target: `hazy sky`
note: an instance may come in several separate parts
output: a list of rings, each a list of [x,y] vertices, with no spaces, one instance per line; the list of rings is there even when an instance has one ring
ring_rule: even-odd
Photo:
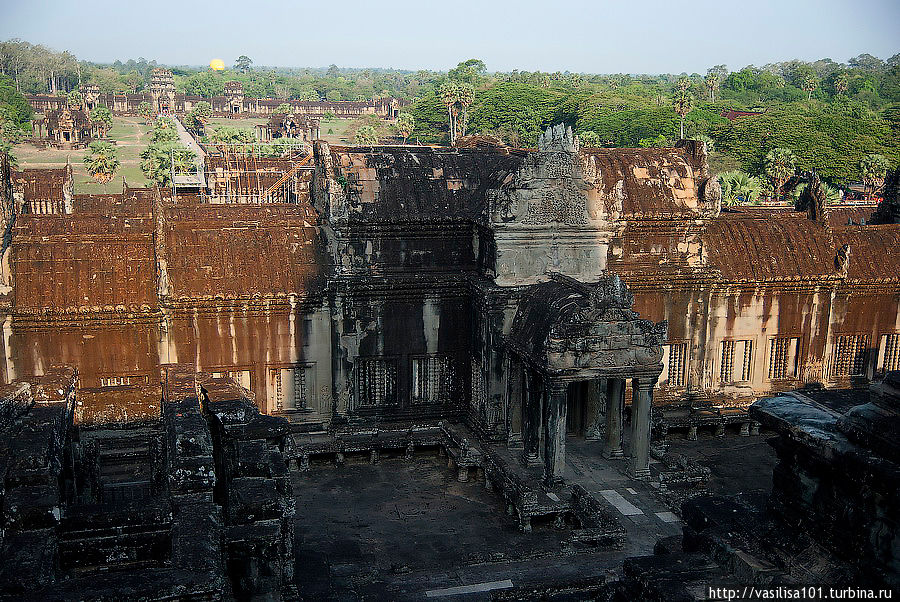
[[[321,0],[313,2],[254,0],[213,2],[110,0],[90,1],[0,0],[0,39],[17,38],[71,52],[81,59],[103,62],[142,57],[170,64],[201,64],[220,57],[230,66],[241,53],[250,56],[257,65],[377,67],[444,70],[469,57],[482,58],[490,71],[511,69],[603,73],[704,72],[710,65],[722,63],[733,69],[794,58],[809,60],[827,57],[842,62],[865,51],[884,59],[900,51],[900,0],[711,0],[675,1],[608,0],[430,1],[387,0],[376,2]]]

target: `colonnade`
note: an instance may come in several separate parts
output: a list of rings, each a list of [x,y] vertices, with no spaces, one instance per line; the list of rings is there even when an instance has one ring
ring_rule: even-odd
[[[562,480],[565,465],[568,396],[572,382],[584,382],[585,379],[543,377],[526,368],[524,372],[523,403],[523,424],[524,462],[530,465],[544,465],[544,480],[549,485]],[[585,439],[602,441],[602,455],[607,458],[622,458],[627,455],[623,445],[625,396],[627,382],[625,378],[595,378],[588,381],[585,399]],[[631,477],[639,479],[649,477],[650,416],[653,390],[658,378],[654,377],[631,377],[632,397],[628,470]]]

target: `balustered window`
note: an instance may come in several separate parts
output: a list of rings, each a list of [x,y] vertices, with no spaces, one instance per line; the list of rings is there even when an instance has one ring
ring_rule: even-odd
[[[312,367],[303,365],[272,369],[272,374],[276,408],[282,410],[304,409],[308,407],[310,396],[310,382],[309,373]]]
[[[799,339],[795,337],[776,337],[769,340],[768,378],[772,380],[795,378],[797,375],[797,352],[799,344]]]
[[[361,406],[376,406],[393,405],[397,403],[397,380],[398,372],[396,359],[390,358],[358,358],[355,364],[357,391],[357,403]]]
[[[746,382],[751,379],[752,357],[753,345],[751,340],[739,340],[737,341],[723,341],[721,351],[721,369],[720,374],[722,383]]]
[[[900,370],[900,333],[890,333],[882,336],[881,338],[879,367],[881,371],[886,372],[894,370]]]
[[[832,376],[837,377],[863,376],[866,372],[868,355],[869,335],[842,335],[837,337],[833,355]]]
[[[412,358],[412,403],[444,403],[449,401],[453,383],[452,363],[446,355]]]
[[[667,378],[668,386],[678,388],[686,387],[687,357],[688,347],[687,343],[673,343],[666,346],[668,354],[667,369]]]

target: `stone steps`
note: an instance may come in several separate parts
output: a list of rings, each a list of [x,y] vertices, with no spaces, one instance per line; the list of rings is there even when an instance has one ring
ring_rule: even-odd
[[[92,529],[72,529],[62,526],[59,533],[59,542],[58,546],[60,562],[63,569],[80,572],[126,568],[134,568],[159,565],[165,562],[171,552],[171,529],[169,524],[150,523],[152,524],[130,524]]]

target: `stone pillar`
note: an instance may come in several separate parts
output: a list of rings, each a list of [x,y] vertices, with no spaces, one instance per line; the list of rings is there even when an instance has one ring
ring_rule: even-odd
[[[544,422],[546,430],[545,441],[545,471],[544,476],[545,482],[548,486],[561,481],[565,468],[566,417],[567,413],[567,393],[568,387],[566,382],[556,380],[550,382],[547,391],[545,406],[545,418]]]
[[[625,380],[616,378],[607,379],[606,443],[603,456],[607,458],[618,458],[623,457],[622,442],[622,431],[625,389]]]
[[[631,454],[630,475],[637,479],[644,479],[650,477],[649,464],[650,430],[650,416],[653,390],[656,380],[651,378],[633,378],[633,387],[631,429]]]
[[[607,383],[605,379],[593,379],[587,383],[586,389],[585,406],[585,439],[591,441],[597,441],[601,440],[603,434],[606,403],[607,399],[606,388]]]
[[[539,449],[542,409],[542,396],[538,386],[538,380],[531,375],[527,369],[523,371],[524,376],[525,402],[523,433],[524,451],[523,462],[528,465],[535,465],[539,463]]]

